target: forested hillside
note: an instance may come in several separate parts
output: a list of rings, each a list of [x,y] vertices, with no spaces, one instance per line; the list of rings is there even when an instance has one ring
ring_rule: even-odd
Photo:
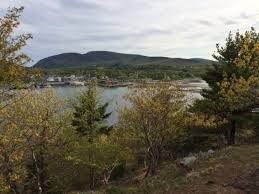
[[[63,75],[72,74],[92,76],[98,77],[103,75],[113,78],[118,78],[125,79],[134,78],[132,79],[142,78],[163,79],[168,76],[171,79],[176,79],[198,77],[208,68],[212,65],[213,61],[204,59],[196,58],[190,59],[158,57],[150,57],[139,55],[125,54],[103,51],[95,51],[84,54],[72,53],[66,53],[54,56],[48,57],[39,61],[39,62],[34,65],[35,68],[39,68],[49,74],[54,74]]]
[[[213,62],[210,60],[196,58],[192,59],[175,58],[159,57],[149,57],[140,55],[126,54],[112,52],[104,51],[93,51],[85,54],[73,53],[66,53],[45,58],[36,63],[33,67],[50,69],[65,68],[84,68],[92,66],[104,67],[123,66],[130,66],[134,67],[138,66],[153,65],[177,67],[183,67],[187,66],[191,67],[194,65],[209,65]]]

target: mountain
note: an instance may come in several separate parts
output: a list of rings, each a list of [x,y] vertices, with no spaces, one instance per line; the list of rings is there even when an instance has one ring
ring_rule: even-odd
[[[156,57],[149,57],[141,55],[130,54],[126,54],[104,51],[93,51],[85,54],[73,53],[65,53],[53,56],[48,57],[41,60],[34,65],[35,68],[50,69],[83,68],[96,66],[100,67],[129,66],[137,67],[138,66],[148,66],[146,65],[155,66],[153,65],[176,67],[184,67],[197,65],[199,66],[210,65],[213,61],[205,59],[197,58],[188,59],[178,58]]]

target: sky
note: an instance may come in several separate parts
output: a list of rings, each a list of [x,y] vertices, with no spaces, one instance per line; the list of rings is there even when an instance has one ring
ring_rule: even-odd
[[[28,42],[28,44],[24,50],[34,61],[32,64],[43,58],[61,53],[70,52],[86,53],[90,51],[96,51],[101,50],[135,54],[140,54],[150,56],[160,56],[190,58],[205,58],[212,59],[211,55],[215,52],[215,45],[218,43],[223,45],[227,36],[230,31],[236,32],[238,29],[241,33],[253,26],[259,32],[259,0],[0,0],[0,18],[4,15],[8,7],[19,6],[25,6],[25,10],[21,17],[21,25],[16,33],[32,33],[34,38]]]

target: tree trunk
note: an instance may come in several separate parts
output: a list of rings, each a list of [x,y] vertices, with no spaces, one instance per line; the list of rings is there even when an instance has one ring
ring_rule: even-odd
[[[154,160],[153,158],[152,163],[150,170],[150,175],[153,176],[154,176],[157,168],[157,162],[155,158]]]
[[[8,158],[7,154],[3,154],[5,163],[6,163],[5,167],[4,174],[6,181],[8,184],[13,194],[18,194],[20,193],[17,186],[16,182],[11,180],[11,177],[13,173],[13,171],[9,164],[9,156]]]
[[[147,170],[145,174],[145,178],[149,175],[153,176],[153,174],[154,176],[158,165],[160,161],[160,152],[159,152],[154,149],[150,149],[152,150],[154,150],[147,155],[149,155],[148,160],[148,166]]]
[[[95,172],[93,167],[90,167],[89,170],[90,171],[89,174],[89,188],[90,190],[94,190],[95,188]]]
[[[147,170],[146,170],[144,178],[148,177],[148,174],[149,176],[151,166],[150,165],[150,161],[148,161]]]
[[[147,157],[145,157],[144,160],[144,169],[147,169],[148,168],[147,161]]]
[[[11,190],[12,190],[14,194],[19,194],[19,192],[16,185],[15,184],[11,186]]]
[[[8,176],[7,181],[11,190],[13,194],[20,194],[20,193],[15,182],[11,181],[11,178],[9,177]]]
[[[105,185],[108,185],[110,177],[110,175],[108,171],[107,169],[107,171],[103,173],[103,181]]]
[[[236,121],[234,120],[232,121],[231,122],[231,127],[228,132],[227,142],[228,146],[234,145],[235,144],[235,140],[236,126]]]
[[[42,188],[41,180],[40,175],[41,171],[40,173],[40,169],[38,165],[38,161],[37,159],[34,151],[32,147],[31,149],[32,155],[34,165],[36,170],[37,184],[38,194],[42,194],[43,191]]]
[[[40,135],[40,139],[41,145],[40,143],[39,158],[39,159],[40,177],[39,175],[42,189],[41,193],[47,193],[47,181],[46,166],[47,168],[45,161],[44,151],[48,150],[47,149],[46,142],[47,136],[46,138],[47,133],[46,135],[47,130],[47,126],[45,126],[41,132]],[[47,111],[46,116],[47,119],[49,117],[49,113]]]
[[[47,184],[46,186],[47,181],[46,168],[46,163],[45,163],[43,151],[41,150],[39,154],[39,166],[40,172],[39,176],[41,184],[41,189],[42,189],[41,193],[46,193],[47,191]]]

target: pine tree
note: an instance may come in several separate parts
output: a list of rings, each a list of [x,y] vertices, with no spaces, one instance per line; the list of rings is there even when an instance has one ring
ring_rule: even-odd
[[[235,138],[237,121],[245,114],[251,114],[252,109],[258,106],[259,71],[259,35],[253,28],[242,36],[238,31],[234,37],[231,32],[226,40],[226,44],[223,48],[217,45],[217,53],[212,56],[218,61],[202,78],[209,84],[210,89],[203,90],[202,94],[203,98],[202,100],[198,100],[191,109],[197,113],[207,115],[208,117],[213,116],[220,128],[227,129],[224,131],[228,145],[235,144]]]
[[[77,98],[77,101],[73,105],[74,110],[75,110],[73,119],[72,124],[75,128],[77,133],[79,136],[87,139],[88,143],[93,144],[98,137],[103,134],[107,134],[107,136],[112,128],[106,124],[106,120],[111,114],[111,112],[107,112],[108,103],[101,104],[97,92],[97,87],[94,83],[88,87],[88,89],[80,94]],[[90,181],[89,185],[90,189],[95,189],[95,168],[93,164],[95,154],[93,150],[89,152],[89,177]]]

